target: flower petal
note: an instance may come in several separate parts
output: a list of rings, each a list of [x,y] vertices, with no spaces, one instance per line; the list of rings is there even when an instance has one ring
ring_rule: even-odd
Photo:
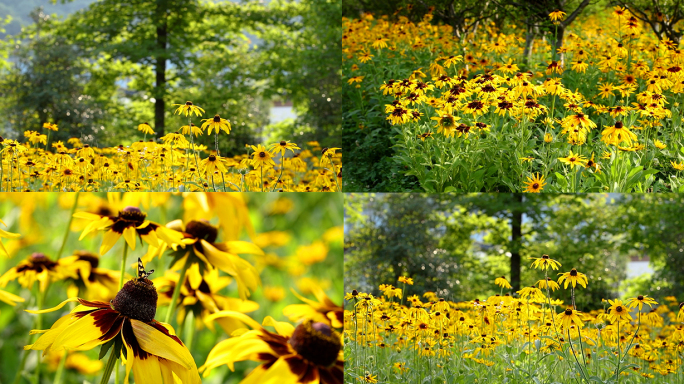
[[[178,363],[187,369],[192,370],[197,370],[193,357],[184,345],[180,344],[175,340],[158,329],[141,321],[131,319],[131,324],[136,338],[142,349],[149,353]]]
[[[111,230],[109,230],[104,233],[103,240],[102,244],[100,248],[100,255],[103,255],[107,253],[114,245],[121,236],[122,235],[118,233]]]

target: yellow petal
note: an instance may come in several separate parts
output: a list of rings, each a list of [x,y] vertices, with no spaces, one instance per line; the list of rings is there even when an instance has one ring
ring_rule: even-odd
[[[95,318],[92,314],[88,314],[67,327],[55,340],[52,349],[60,350],[64,348],[71,349],[78,347],[86,343],[94,341],[104,334],[100,327],[95,325]]]
[[[16,302],[24,302],[25,300],[24,298],[2,290],[0,290],[0,301],[2,301],[12,306],[16,306]]]
[[[260,329],[261,325],[250,317],[242,313],[234,311],[220,311],[207,316],[207,321],[211,321],[217,318],[224,317],[230,317],[239,320],[246,325],[248,325],[254,329]]]
[[[49,309],[39,310],[24,310],[27,312],[34,314],[40,314],[52,312],[57,310],[61,308],[69,302],[77,301],[79,299],[76,297],[74,298],[70,298],[64,301],[58,305],[54,307]]]
[[[136,235],[137,233],[134,227],[126,227],[123,232],[123,236],[126,242],[131,249],[131,250],[135,250],[136,244]]]
[[[288,364],[284,358],[279,358],[264,374],[260,379],[260,382],[264,384],[295,384],[299,382],[299,376],[293,373],[290,369]]]
[[[102,244],[100,248],[100,255],[103,255],[107,253],[114,245],[121,236],[120,234],[111,230],[109,230],[104,233],[103,240]]]
[[[279,322],[274,319],[270,316],[266,316],[263,321],[261,325],[268,326],[273,326],[276,330],[279,335],[289,337],[292,335],[295,329],[293,325],[289,323],[285,322]]]
[[[155,328],[147,324],[137,320],[131,319],[133,331],[142,349],[152,354],[178,363],[187,369],[196,369],[196,365],[192,356],[185,346],[179,344],[174,340]]]
[[[243,241],[230,241],[223,243],[227,247],[227,252],[235,254],[244,254],[265,255],[262,249],[256,245],[252,243]]]
[[[161,369],[158,358],[152,356],[145,359],[135,359],[135,363],[133,365],[134,378],[136,383],[155,384],[164,384]]]

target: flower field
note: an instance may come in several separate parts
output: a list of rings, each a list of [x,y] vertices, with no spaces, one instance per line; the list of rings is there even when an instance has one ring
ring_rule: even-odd
[[[127,146],[96,148],[84,143],[78,138],[70,138],[66,144],[60,141],[50,143],[50,133],[59,129],[57,125],[49,123],[43,125],[44,132],[24,131],[25,142],[0,138],[0,191],[13,192],[61,192],[84,191],[157,192],[162,191],[247,192],[251,191],[268,192],[274,191],[321,192],[340,191],[341,179],[341,155],[338,148],[323,148],[315,141],[307,143],[303,151],[295,142],[282,141],[265,146],[245,144],[246,154],[222,155],[219,150],[219,135],[230,135],[231,123],[218,115],[193,123],[193,114],[197,120],[206,112],[189,101],[179,105],[175,112],[188,118],[187,124],[155,141],[140,140]],[[204,135],[211,137],[213,132],[215,148],[195,143],[195,138]],[[147,122],[136,128],[146,136],[155,133]]]
[[[683,192],[684,153],[682,117],[684,85],[684,51],[669,39],[658,40],[650,28],[624,8],[616,7],[588,17],[580,16],[567,31],[560,52],[555,52],[547,39],[535,39],[526,56],[524,30],[514,25],[499,28],[492,22],[483,23],[476,32],[456,39],[451,26],[433,23],[430,12],[418,23],[400,15],[395,21],[367,14],[358,19],[344,19],[343,56],[344,90],[349,108],[345,109],[345,131],[368,156],[388,150],[377,145],[388,137],[392,154],[372,160],[392,170],[380,175],[369,170],[375,165],[352,163],[344,169],[358,179],[370,173],[375,179],[403,177],[414,182],[409,188],[431,192]],[[558,23],[566,16],[562,11],[549,14],[549,22]],[[352,184],[349,190],[363,190],[369,186]]]
[[[342,320],[342,241],[341,194],[294,194],[288,197],[276,194],[200,193],[86,193],[0,194],[0,383],[230,383],[309,382],[337,384],[343,383]]]
[[[623,300],[610,298],[599,303],[600,310],[584,311],[574,305],[575,291],[585,288],[593,282],[574,268],[568,271],[546,254],[532,261],[531,267],[538,270],[539,280],[516,292],[516,297],[511,296],[510,285],[505,277],[496,278],[492,283],[500,287],[500,294],[464,302],[453,302],[439,297],[433,292],[406,297],[403,293],[406,287],[415,284],[410,277],[401,276],[396,286],[384,284],[379,287],[380,296],[347,290],[344,316],[346,365],[345,382],[380,383],[680,383],[684,380],[681,369],[684,340],[684,310],[680,310],[676,298],[670,297],[660,304],[645,294]],[[564,292],[570,293],[568,302],[557,298]]]

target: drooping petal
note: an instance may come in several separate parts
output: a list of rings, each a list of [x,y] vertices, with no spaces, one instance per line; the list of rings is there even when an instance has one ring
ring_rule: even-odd
[[[72,349],[101,338],[103,335],[107,334],[112,327],[119,316],[119,313],[113,310],[102,309],[86,315],[66,328],[56,339],[51,349],[60,350],[64,348],[68,349]],[[104,341],[100,340],[98,344],[104,343]]]
[[[69,302],[71,302],[79,300],[78,296],[73,298],[70,298],[64,301],[58,305],[52,308],[41,310],[24,310],[27,312],[34,314],[40,314],[52,312],[58,310],[68,303]]]
[[[299,377],[291,371],[287,363],[284,358],[279,358],[261,377],[260,382],[264,384],[295,384],[299,382]]]
[[[260,329],[261,325],[250,317],[242,313],[234,311],[221,311],[210,315],[207,317],[207,321],[211,321],[217,318],[224,317],[229,317],[234,318],[249,326],[254,329]]]
[[[137,233],[134,227],[126,227],[123,232],[123,236],[125,240],[129,247],[133,250],[135,250],[136,244],[136,237]]]
[[[104,255],[105,254],[114,246],[117,241],[121,236],[121,234],[111,230],[104,232],[103,240],[102,244],[100,248],[100,255]]]
[[[287,322],[279,322],[274,319],[270,316],[266,316],[263,321],[261,325],[268,326],[273,326],[276,330],[279,335],[287,337],[291,337],[295,329],[293,325]]]
[[[185,346],[178,342],[181,341],[174,336],[168,335],[164,333],[159,329],[138,320],[130,319],[135,337],[143,350],[151,354],[162,357],[169,360],[177,362],[189,370],[197,370],[196,365],[192,356]]]
[[[151,356],[145,359],[137,359],[134,361],[133,368],[134,378],[136,383],[155,384],[165,384],[162,375],[162,371],[159,363],[159,359],[154,356]]]

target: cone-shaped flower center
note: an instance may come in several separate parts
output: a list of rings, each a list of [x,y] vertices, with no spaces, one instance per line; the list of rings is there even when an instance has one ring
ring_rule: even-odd
[[[128,221],[133,222],[139,225],[143,223],[146,217],[146,214],[142,212],[139,208],[130,206],[129,206],[121,210],[119,214],[119,218]]]
[[[136,278],[127,282],[117,294],[112,303],[114,309],[123,315],[144,322],[149,323],[153,321],[156,314],[157,302],[158,296],[153,283],[148,278]]]
[[[216,114],[213,119],[214,122],[217,123],[221,122],[221,120],[220,115]]]
[[[327,324],[318,322],[306,322],[297,326],[291,338],[290,337],[289,343],[301,356],[313,363],[321,366],[328,367],[334,364],[337,359],[341,347],[341,343],[338,336]]]
[[[210,243],[215,243],[218,233],[218,229],[206,221],[190,221],[186,227],[186,232],[194,237],[194,238],[203,239]]]

